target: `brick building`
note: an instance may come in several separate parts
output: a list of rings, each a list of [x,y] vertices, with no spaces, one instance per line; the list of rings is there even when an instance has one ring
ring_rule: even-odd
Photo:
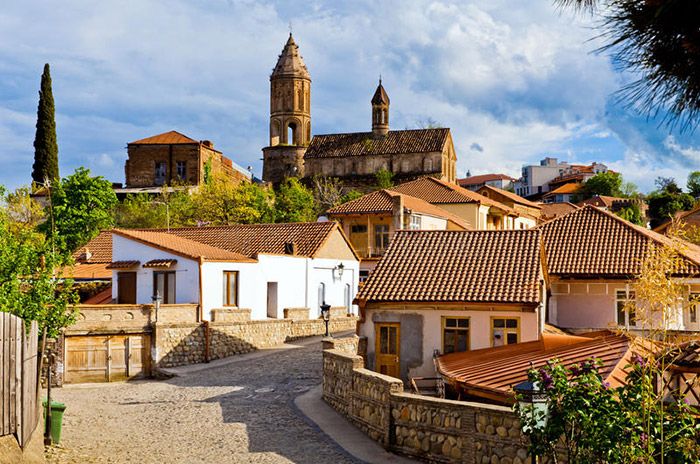
[[[207,140],[199,141],[193,139],[175,131],[171,131],[132,142],[127,145],[128,157],[125,166],[126,188],[138,188],[159,187],[165,185],[181,184],[198,185],[204,182],[205,174],[209,168],[212,175],[222,173],[237,182],[250,181],[250,174],[236,165],[219,151],[215,149],[213,143]]]

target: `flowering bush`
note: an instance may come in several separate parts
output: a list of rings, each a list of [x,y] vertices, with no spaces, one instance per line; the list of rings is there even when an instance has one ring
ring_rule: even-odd
[[[531,408],[523,408],[517,402],[514,408],[520,419],[523,432],[530,438],[530,452],[535,455],[548,457],[556,463],[564,456],[569,463],[634,463],[667,462],[690,463],[700,462],[700,450],[698,443],[700,425],[684,402],[671,400],[667,403],[655,391],[657,363],[636,355],[633,361],[628,367],[626,385],[614,388],[604,381],[599,371],[602,362],[594,359],[566,367],[557,360],[552,360],[544,367],[529,371],[529,380],[539,385],[549,402],[545,423],[543,413]]]

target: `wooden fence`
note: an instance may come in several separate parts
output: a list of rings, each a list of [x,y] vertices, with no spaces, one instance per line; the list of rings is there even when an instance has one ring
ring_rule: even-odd
[[[32,432],[36,429],[40,414],[38,406],[38,326],[36,321],[32,321],[28,331],[23,320],[8,313],[0,312],[0,436],[14,434],[20,446],[24,447],[31,437]]]

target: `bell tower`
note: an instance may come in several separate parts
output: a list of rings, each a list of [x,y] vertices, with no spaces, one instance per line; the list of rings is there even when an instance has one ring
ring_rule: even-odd
[[[304,154],[311,140],[311,118],[310,109],[311,79],[291,32],[270,78],[270,112],[269,145],[263,149],[263,180],[278,184],[288,177],[304,177]]]
[[[389,112],[390,100],[382,84],[381,76],[380,76],[378,86],[371,101],[372,107],[372,132],[375,137],[382,137],[387,135],[389,130]]]

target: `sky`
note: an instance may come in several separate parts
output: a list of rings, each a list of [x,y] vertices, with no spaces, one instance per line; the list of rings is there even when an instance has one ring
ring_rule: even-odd
[[[700,130],[690,134],[675,133],[618,103],[613,93],[634,77],[613,68],[608,56],[593,52],[602,44],[596,38],[596,20],[553,7],[551,0],[476,0],[472,1],[386,0],[307,0],[303,1],[207,0],[9,0],[0,11],[0,181],[11,189],[30,182],[39,84],[44,63],[50,63],[56,109],[60,169],[63,177],[82,165],[114,182],[123,182],[127,142],[175,129],[197,140],[210,140],[237,164],[262,174],[261,149],[268,141],[269,103],[269,76],[291,28],[312,79],[312,133],[369,131],[371,127],[371,100],[380,73],[391,101],[391,128],[396,129],[419,127],[430,121],[451,129],[458,158],[457,175],[499,172],[518,177],[523,164],[537,164],[545,155],[574,163],[602,162],[645,191],[652,190],[656,176],[675,177],[683,186],[689,171],[700,169]]]

